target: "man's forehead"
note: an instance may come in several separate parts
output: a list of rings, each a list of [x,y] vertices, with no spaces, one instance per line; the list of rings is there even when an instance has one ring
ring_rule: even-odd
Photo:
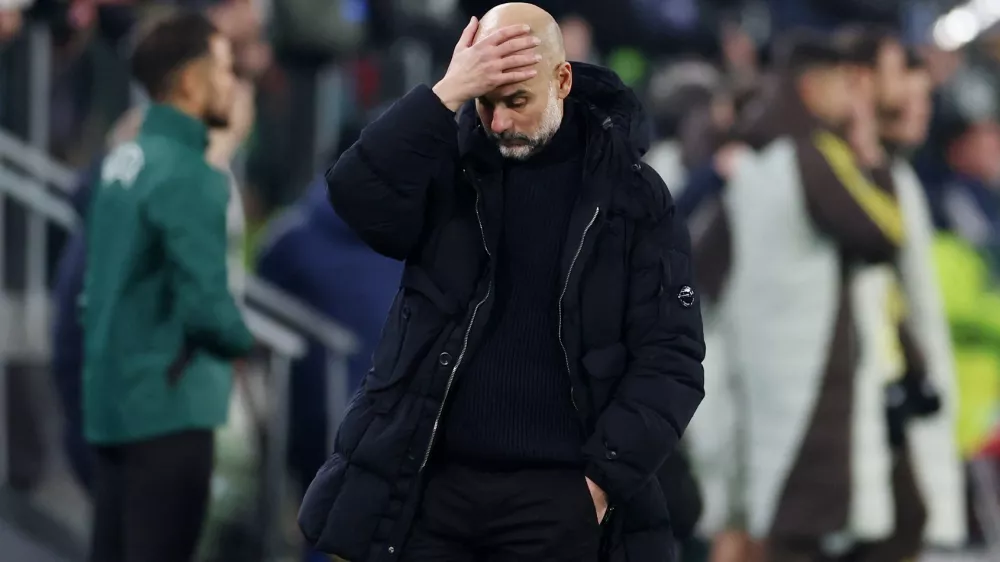
[[[532,93],[531,83],[528,81],[523,82],[507,85],[492,91],[487,94],[488,97],[500,99],[510,97],[517,95],[524,95]]]

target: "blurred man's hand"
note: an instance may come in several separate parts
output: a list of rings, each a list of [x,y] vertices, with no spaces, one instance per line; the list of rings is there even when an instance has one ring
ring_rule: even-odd
[[[472,18],[455,48],[451,62],[445,76],[433,89],[446,107],[456,112],[465,102],[483,95],[499,87],[527,80],[536,75],[537,71],[531,67],[542,59],[535,49],[540,43],[539,39],[530,35],[530,28],[526,25],[507,26],[473,44],[480,23],[477,18]]]
[[[854,150],[858,162],[862,167],[871,168],[882,166],[885,162],[886,154],[879,137],[878,122],[874,107],[865,100],[857,99],[852,104],[852,115],[848,133],[848,140]]]
[[[16,9],[0,11],[0,43],[8,42],[16,37],[23,27],[23,16],[20,10]]]
[[[252,129],[256,118],[255,95],[255,89],[251,83],[243,81],[236,84],[234,90],[234,98],[228,126],[223,129],[213,129],[210,133],[210,142],[206,157],[211,164],[221,168],[227,168],[236,152],[248,137]]]
[[[749,536],[745,531],[733,529],[728,529],[717,534],[713,540],[709,562],[747,562],[751,560],[755,560],[753,550],[752,542]]]
[[[713,158],[713,166],[719,176],[728,181],[734,174],[739,158],[743,155],[752,151],[747,145],[737,142],[731,142],[721,147],[715,154]]]

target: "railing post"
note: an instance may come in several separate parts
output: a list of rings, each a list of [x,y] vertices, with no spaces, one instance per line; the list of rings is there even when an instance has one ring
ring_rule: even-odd
[[[342,354],[328,348],[326,352],[327,358],[327,395],[326,399],[328,426],[327,439],[328,437],[327,450],[328,454],[333,453],[337,430],[346,412],[346,408],[350,398],[348,358]]]
[[[996,490],[1000,489],[1000,480],[997,475],[997,469],[993,461],[987,458],[975,458],[970,464],[970,474],[973,486],[973,506],[983,533],[990,560],[1000,560],[1000,506],[996,494]]]
[[[47,273],[48,251],[48,230],[45,217],[33,210],[28,210],[26,239],[26,272],[24,293],[26,306],[26,324],[23,328],[28,342],[38,343],[47,341],[47,320],[48,277]],[[38,24],[30,27],[29,44],[30,54],[29,97],[30,101],[29,114],[28,140],[31,145],[41,151],[48,153],[50,132],[50,108],[52,51],[50,30],[46,25]],[[44,187],[46,182],[40,171],[32,169],[31,173]]]
[[[267,382],[269,405],[264,469],[265,505],[264,519],[267,523],[263,543],[263,561],[277,560],[282,555],[284,522],[283,511],[285,498],[287,442],[289,426],[288,418],[291,359],[277,351],[271,351],[269,377]]]
[[[6,286],[5,256],[6,248],[5,224],[6,208],[6,196],[0,190],[0,339],[0,382],[0,487],[4,487],[8,481],[9,445],[8,438],[9,428],[7,423],[8,415],[8,400],[7,396],[8,378],[8,345],[11,335],[11,329],[10,314],[8,309],[9,301]]]
[[[48,153],[49,146],[50,120],[51,73],[52,63],[51,33],[48,27],[42,24],[37,24],[30,27],[29,44],[30,53],[29,98],[30,102],[29,113],[28,140],[31,145]]]
[[[325,169],[329,164],[328,160],[332,151],[339,147],[342,124],[344,80],[339,64],[333,63],[322,68],[318,71],[315,86],[317,93],[315,100],[315,118],[318,125],[314,132],[315,137],[313,149],[313,169]]]

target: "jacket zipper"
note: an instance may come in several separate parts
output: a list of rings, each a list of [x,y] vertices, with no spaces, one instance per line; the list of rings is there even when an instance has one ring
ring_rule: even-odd
[[[492,289],[492,279],[488,285],[486,294],[474,307],[469,323],[465,332],[462,347],[454,366],[449,376],[441,403],[432,428],[432,432],[419,471],[423,470],[427,464],[439,427],[440,421],[458,369],[462,363],[467,350],[470,336],[480,307],[489,299]],[[478,188],[475,205],[477,221],[480,229],[483,246],[488,256],[492,257],[485,239],[485,233],[479,209],[480,197]]]
[[[572,383],[572,373],[569,355],[564,343],[563,336],[563,301],[567,292],[573,270],[582,251],[586,236],[598,217],[600,211],[600,207],[596,207],[593,215],[583,232],[579,243],[570,265],[558,303],[558,340],[564,356],[567,372],[570,382],[570,396],[574,409],[579,410],[574,395]]]

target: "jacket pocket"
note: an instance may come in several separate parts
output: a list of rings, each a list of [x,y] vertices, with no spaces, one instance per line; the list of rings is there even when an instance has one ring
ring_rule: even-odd
[[[310,543],[315,544],[319,539],[324,529],[328,515],[341,491],[348,464],[341,454],[333,454],[319,470],[305,493],[298,515],[298,523],[303,534]]]
[[[590,350],[584,354],[580,362],[588,376],[588,382],[595,411],[599,413],[607,406],[617,385],[623,376],[627,363],[627,349],[620,341],[607,346]]]
[[[448,318],[428,296],[411,288],[404,287],[398,294],[373,361],[373,367],[366,380],[366,388],[376,413],[385,413],[392,409],[413,385],[415,379],[432,371],[427,366],[430,351],[448,324]]]
[[[195,353],[195,347],[189,344],[185,341],[182,345],[176,356],[167,369],[167,380],[169,386],[177,386],[184,373],[193,360]]]

